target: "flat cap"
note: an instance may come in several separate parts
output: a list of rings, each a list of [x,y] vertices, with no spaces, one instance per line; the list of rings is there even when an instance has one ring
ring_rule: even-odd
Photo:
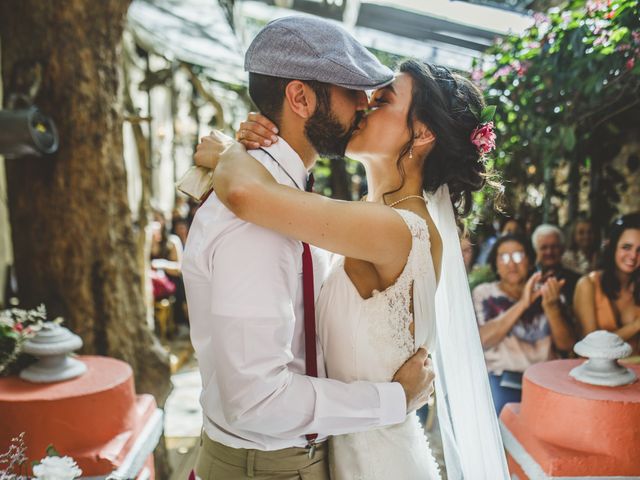
[[[317,17],[297,16],[289,16],[273,20],[261,30],[252,42],[245,55],[245,70],[252,73],[299,80],[313,80],[336,85],[353,90],[363,90],[376,89],[393,82],[393,72],[377,60],[375,56],[360,44],[343,28],[335,23]]]

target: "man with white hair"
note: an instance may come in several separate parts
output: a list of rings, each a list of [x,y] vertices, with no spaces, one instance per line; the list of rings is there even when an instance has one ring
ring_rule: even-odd
[[[551,224],[542,224],[536,228],[532,235],[532,243],[536,253],[536,266],[543,274],[542,283],[548,286],[545,292],[548,298],[542,297],[542,301],[549,301],[557,304],[569,325],[575,326],[571,312],[571,308],[575,287],[580,275],[562,266],[562,256],[564,252],[564,236],[559,227]]]

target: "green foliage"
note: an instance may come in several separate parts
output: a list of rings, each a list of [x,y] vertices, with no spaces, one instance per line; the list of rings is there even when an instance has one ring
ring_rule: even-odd
[[[61,456],[59,452],[57,451],[53,445],[54,444],[49,444],[46,449],[46,456],[53,457],[59,457]]]
[[[485,264],[483,265],[475,265],[472,270],[468,275],[470,290],[472,290],[479,285],[485,283],[495,281],[497,278],[489,265]]]
[[[32,337],[42,328],[43,324],[46,320],[46,311],[44,305],[40,305],[38,308],[31,310],[25,310],[14,308],[6,310],[0,310],[0,376],[10,375],[16,373],[21,369],[33,362],[34,357],[26,354],[22,351],[24,345],[27,340]]]
[[[606,163],[617,152],[598,147],[608,143],[623,143],[632,127],[637,132],[640,107],[640,15],[637,0],[571,0],[564,9],[551,9],[547,15],[535,14],[535,24],[522,35],[512,35],[498,41],[486,53],[494,59],[492,67],[483,72],[476,66],[471,78],[481,83],[488,95],[487,102],[498,107],[494,119],[499,134],[495,156],[496,167],[512,185],[547,185],[547,190],[539,188],[549,208],[551,196],[560,194],[553,190],[553,169],[564,162],[577,162],[589,168]],[[610,186],[595,194],[612,194]],[[611,183],[618,179],[608,178],[603,167],[603,178]],[[613,212],[605,211],[600,214],[605,217]],[[518,203],[513,197],[510,203],[514,205]],[[611,210],[611,204],[603,208]]]

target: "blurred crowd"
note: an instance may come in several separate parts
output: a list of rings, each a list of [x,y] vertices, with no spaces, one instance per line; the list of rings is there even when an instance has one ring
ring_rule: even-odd
[[[640,211],[617,218],[607,231],[603,242],[590,218],[582,216],[564,229],[552,224],[534,226],[533,222],[523,222],[516,218],[504,218],[494,233],[476,241],[473,237],[463,237],[461,244],[470,283],[495,406],[498,414],[506,403],[521,401],[522,375],[526,368],[536,363],[558,358],[572,357],[574,344],[596,329],[614,332],[631,344],[635,356],[640,354]]]
[[[574,344],[593,331],[603,329],[616,333],[632,346],[634,355],[640,355],[640,211],[617,218],[601,238],[592,221],[584,215],[565,227],[505,217],[489,232],[479,229],[478,236],[462,236],[461,246],[468,275],[495,406],[498,413],[507,402],[520,402],[523,372],[531,365],[553,359],[572,357]],[[154,218],[150,226],[150,277],[152,282],[156,328],[161,339],[188,335],[188,312],[181,272],[182,254],[191,222],[199,204],[179,195],[172,213],[154,209]]]
[[[191,223],[199,204],[178,194],[173,211],[165,212],[157,208],[153,208],[153,220],[149,225],[149,275],[154,307],[154,322],[156,330],[163,342],[174,337],[186,337],[188,333],[189,319],[184,286],[181,269],[183,252]]]

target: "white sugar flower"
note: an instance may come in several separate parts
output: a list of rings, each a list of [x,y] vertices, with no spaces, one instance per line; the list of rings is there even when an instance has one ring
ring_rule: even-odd
[[[49,456],[42,459],[40,464],[33,466],[33,472],[37,480],[72,480],[82,475],[82,471],[71,457],[66,456],[64,457]]]
[[[0,314],[0,325],[2,325],[6,326],[10,328],[14,328],[15,322],[13,318],[3,311],[1,311]]]

